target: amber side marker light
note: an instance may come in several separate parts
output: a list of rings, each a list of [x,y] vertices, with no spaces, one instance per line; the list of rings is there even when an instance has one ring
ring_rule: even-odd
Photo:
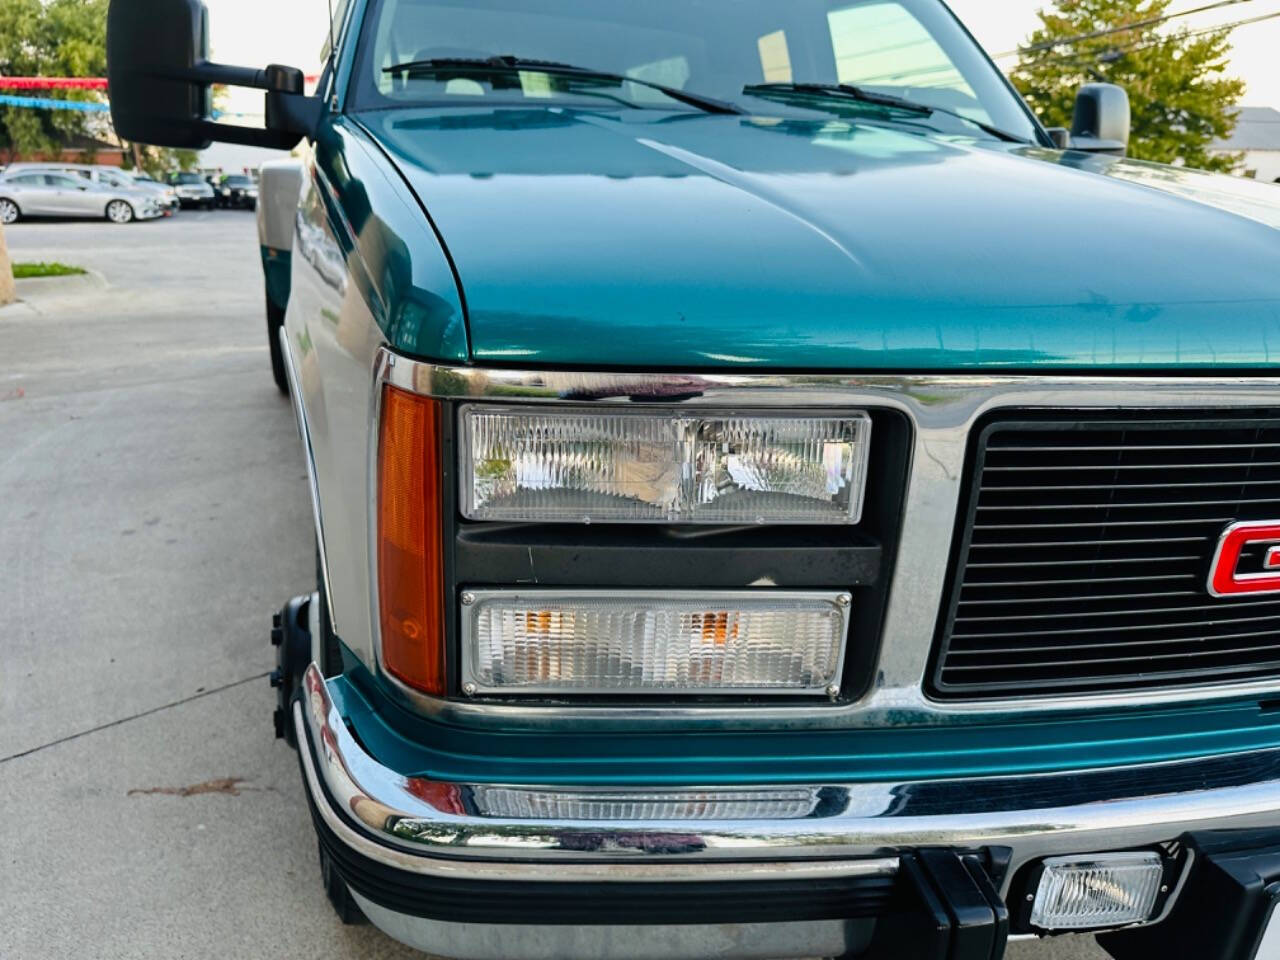
[[[444,695],[445,680],[440,448],[440,403],[387,385],[383,387],[379,433],[377,553],[382,665],[392,675],[416,689],[435,695]]]

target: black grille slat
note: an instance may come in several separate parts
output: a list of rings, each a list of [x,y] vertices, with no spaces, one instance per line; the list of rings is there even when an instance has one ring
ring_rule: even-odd
[[[1198,542],[1203,538],[1197,537],[1135,538],[1115,540],[1055,541],[996,542],[976,543],[971,545],[971,549],[1024,547],[1114,547],[1136,545]]]
[[[1063,524],[974,524],[974,530],[1058,530],[1063,529],[1078,530],[1083,526],[1166,526],[1172,524],[1225,524],[1236,517],[1173,517],[1168,520],[1114,520],[1061,522]]]
[[[1014,452],[1022,453],[1033,452],[1038,455],[1055,452],[1105,451],[1115,453],[1115,445],[1085,446],[1063,446],[1027,447],[1010,445],[989,448],[991,453]],[[1280,448],[1280,442],[1273,443],[1247,443],[1233,444],[1225,443],[1203,444],[1183,444],[1176,448],[1180,451],[1197,450],[1208,450],[1219,451],[1232,448],[1250,450],[1276,448]],[[1169,447],[1162,445],[1130,445],[1125,446],[1125,452],[1166,451]]]
[[[1275,617],[1269,615],[1249,617],[1251,616],[1228,619],[1184,622],[1164,622],[1152,624],[1137,624],[1111,625],[1041,630],[1037,632],[1040,638],[1054,636],[1092,633],[1102,629],[1111,632],[1131,632],[1157,630],[1192,630],[1201,631],[1219,628],[1227,628],[1235,624],[1272,621]],[[955,641],[1008,637],[1016,631],[996,631],[981,633],[952,633],[952,653],[956,652]],[[1131,617],[1135,614],[1125,613]]]
[[[1266,415],[1181,414],[1129,419],[1025,419],[988,422],[976,435],[966,521],[957,547],[956,576],[942,627],[933,676],[934,693],[951,697],[1063,693],[1280,677],[1280,600],[1268,596],[1214,601],[1205,587],[1210,559],[1225,525],[1237,520],[1280,520],[1280,416],[1269,410]]]
[[[1262,637],[1274,639],[1274,632],[1270,630],[1248,632],[1204,634],[1186,637],[1164,637],[1156,639],[1112,641],[1093,643],[1068,643],[1020,647],[1020,654],[1062,653],[1072,651],[1101,650],[1128,650],[1132,648],[1164,644],[1172,647],[1180,644],[1205,643],[1209,641],[1238,640]],[[1007,648],[999,647],[971,648],[952,646],[950,657],[1002,656],[1007,654]]]
[[[1276,497],[1251,499],[1233,498],[1229,500],[1180,501],[1160,501],[1129,503],[1059,503],[1016,505],[979,505],[978,511],[1027,511],[1075,509],[1099,510],[1136,509],[1184,509],[1202,507],[1219,507],[1229,504],[1270,504],[1278,502]],[[1159,523],[1154,519],[1151,523]]]
[[[1155,555],[1157,556],[1092,559],[1064,559],[1060,561],[1031,562],[1023,564],[1012,562],[982,563],[969,563],[969,569],[994,569],[1009,568],[1020,569],[1063,565],[1096,564],[1169,563],[1175,562],[1194,561],[1200,559],[1196,556],[1177,556],[1171,557]]]
[[[981,617],[983,621],[993,623],[1005,621],[1018,622],[1030,620],[1051,620],[1056,619],[1075,620],[1082,617],[1100,617],[1162,615],[1167,616],[1172,612],[1183,612],[1221,609],[1221,605],[1207,606],[1185,605],[1187,606],[1169,605],[1157,608],[1141,608],[1122,610],[1080,611],[1028,614],[1015,614]],[[1249,601],[1244,600],[1231,606],[1236,609],[1247,609]]]
[[[1088,471],[1092,472],[1173,469],[1212,469],[1216,468],[1239,469],[1245,467],[1280,468],[1280,462],[1271,461],[1246,464],[1233,463],[1228,461],[1206,461],[1190,463],[1112,464],[1092,464],[1088,465],[1072,464],[1057,465],[1041,463],[1033,465],[987,465],[986,470],[993,472],[1033,472]]]

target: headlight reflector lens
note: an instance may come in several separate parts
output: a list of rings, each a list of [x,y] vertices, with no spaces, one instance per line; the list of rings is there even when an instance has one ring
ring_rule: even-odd
[[[835,416],[697,416],[667,411],[542,410],[471,405],[462,409],[462,511],[469,519],[531,522],[820,523],[855,523],[860,519],[871,422],[864,411]]]
[[[848,610],[848,595],[774,590],[756,592],[554,591],[467,591],[463,611],[463,684],[476,693],[523,693],[738,694],[747,692],[816,695],[838,685]]]

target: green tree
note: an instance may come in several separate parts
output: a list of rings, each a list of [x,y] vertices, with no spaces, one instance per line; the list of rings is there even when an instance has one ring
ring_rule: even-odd
[[[1041,24],[1025,42],[1011,80],[1047,125],[1070,127],[1076,90],[1085,82],[1104,81],[1118,84],[1127,90],[1132,110],[1131,157],[1227,172],[1239,163],[1239,156],[1210,154],[1207,148],[1214,139],[1227,137],[1234,129],[1236,104],[1244,91],[1244,82],[1227,75],[1228,30],[1192,30],[1160,23],[1172,0],[1055,0],[1053,7],[1038,12]]]
[[[106,75],[106,19],[108,0],[0,0],[0,75],[94,77]],[[16,159],[39,152],[55,153],[72,136],[101,134],[109,130],[104,114],[67,110],[46,110],[0,105],[0,155],[7,154]],[[125,165],[139,168],[156,177],[175,168],[190,169],[198,160],[195,152],[126,143]],[[102,101],[102,96],[94,91],[35,91],[40,98]]]
[[[105,31],[107,0],[0,0],[0,75],[69,76],[101,76],[106,72]],[[57,149],[68,137],[89,132],[92,114],[70,110],[40,110],[5,105],[0,107],[0,151],[22,154]],[[100,97],[92,91],[41,92],[34,95],[53,99],[96,100]]]
[[[129,143],[124,155],[124,166],[130,169],[136,169],[158,179],[174,169],[188,170],[194,167],[198,160],[198,153],[192,150],[173,149],[133,143]]]

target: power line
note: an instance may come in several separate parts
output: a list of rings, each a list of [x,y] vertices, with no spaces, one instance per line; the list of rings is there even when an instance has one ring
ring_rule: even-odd
[[[1216,2],[1115,27],[1107,28],[1066,38],[1050,40],[1017,48],[993,55],[993,60],[1065,46],[1084,41],[1159,25],[1174,19],[1251,1],[1253,0],[1216,0]]]
[[[1125,54],[1153,48],[1172,42],[1222,32],[1230,32],[1240,27],[1270,20],[1280,18],[1280,10],[1271,13],[1210,27],[1203,28],[1178,35],[1161,37],[1111,49],[1092,56],[1084,56],[1078,53],[1046,58],[1036,62],[1041,63],[1071,63],[1082,64],[1107,63]]]

